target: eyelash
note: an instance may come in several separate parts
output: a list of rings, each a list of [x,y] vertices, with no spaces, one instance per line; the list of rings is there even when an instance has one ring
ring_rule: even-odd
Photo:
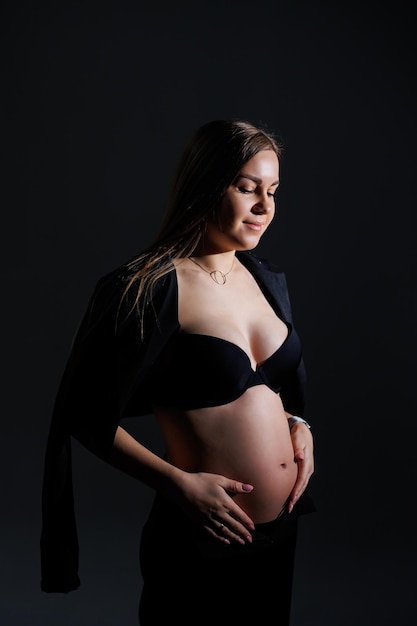
[[[242,187],[238,187],[238,190],[242,193],[247,194],[254,193],[255,190],[249,190]],[[268,193],[268,196],[273,198],[275,197],[275,193]]]
[[[238,190],[242,193],[247,194],[255,192],[253,191],[255,190],[250,190],[243,187],[238,187]]]

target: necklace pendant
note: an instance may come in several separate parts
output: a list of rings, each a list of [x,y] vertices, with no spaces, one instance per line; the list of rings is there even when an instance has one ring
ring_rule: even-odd
[[[234,266],[235,258],[234,256],[233,261],[230,270],[226,273],[218,269],[210,271],[202,266],[195,260],[191,257],[188,257],[190,261],[202,269],[203,271],[207,273],[214,282],[219,285],[225,285],[227,280],[227,276],[232,270]]]
[[[214,270],[210,272],[210,277],[211,277],[213,281],[220,285],[224,285],[226,283],[227,277],[226,279],[226,274],[224,273],[220,270]]]

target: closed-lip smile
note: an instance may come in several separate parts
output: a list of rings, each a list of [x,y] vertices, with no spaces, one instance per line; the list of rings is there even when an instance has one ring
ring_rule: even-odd
[[[263,222],[255,222],[245,221],[244,223],[251,228],[255,229],[256,230],[260,230],[263,226],[264,225]]]

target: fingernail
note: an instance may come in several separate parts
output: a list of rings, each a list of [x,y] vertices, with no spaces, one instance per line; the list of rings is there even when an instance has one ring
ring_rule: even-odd
[[[253,488],[253,486],[249,484],[242,484],[242,489],[245,491],[251,491]]]

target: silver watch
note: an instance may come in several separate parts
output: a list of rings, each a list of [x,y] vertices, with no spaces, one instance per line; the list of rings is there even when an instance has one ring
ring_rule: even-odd
[[[288,418],[288,422],[290,430],[291,430],[293,426],[297,423],[301,423],[305,425],[310,429],[311,429],[311,427],[309,423],[301,417],[294,415]]]

